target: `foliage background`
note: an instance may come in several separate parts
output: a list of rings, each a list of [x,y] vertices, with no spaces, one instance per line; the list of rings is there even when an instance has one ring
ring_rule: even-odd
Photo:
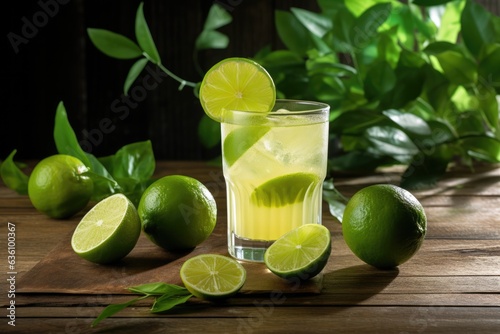
[[[105,156],[113,153],[125,144],[151,139],[156,159],[209,159],[217,156],[217,149],[207,149],[200,145],[197,135],[197,125],[204,112],[190,89],[178,90],[178,83],[166,77],[157,88],[149,91],[145,99],[123,119],[111,110],[112,103],[121,97],[125,77],[134,60],[122,61],[107,57],[93,46],[86,33],[88,27],[104,28],[134,38],[134,19],[140,0],[72,0],[60,5],[56,14],[48,20],[28,42],[19,46],[19,53],[15,52],[7,37],[10,32],[22,36],[23,18],[32,21],[33,16],[42,10],[37,0],[6,2],[0,14],[2,25],[2,49],[7,60],[0,70],[0,76],[6,84],[2,91],[2,119],[0,123],[0,160],[5,158],[13,149],[17,149],[16,159],[42,158],[56,152],[52,134],[56,109],[60,100],[64,101],[70,122],[79,140],[85,139],[85,133],[99,128],[99,121],[108,117],[116,127],[112,132],[103,135],[99,145],[93,145],[91,154]],[[214,0],[188,0],[178,1],[144,0],[144,13],[163,61],[169,69],[187,80],[199,81],[202,77],[193,60],[194,43],[203,26],[207,14]],[[265,45],[281,47],[274,25],[274,10],[279,9],[288,10],[292,5],[317,10],[316,1],[284,0],[219,0],[233,16],[232,23],[220,29],[231,38],[227,49],[202,51],[198,57],[201,70],[206,70],[218,60],[231,56],[251,57]]]
[[[7,66],[4,70],[13,83],[6,92],[6,121],[2,122],[2,152],[4,156],[14,148],[18,149],[18,158],[29,157],[40,158],[56,152],[52,142],[53,114],[58,100],[65,101],[69,119],[84,149],[99,156],[113,153],[124,144],[151,138],[157,159],[206,159],[218,154],[218,144],[211,149],[199,144],[197,133],[198,122],[203,115],[198,102],[189,89],[177,90],[178,83],[165,76],[153,66],[148,66],[136,83],[136,94],[127,99],[122,94],[123,80],[133,62],[110,59],[95,49],[86,36],[85,28],[98,27],[121,33],[133,39],[134,10],[140,2],[130,1],[119,4],[113,1],[94,2],[81,0],[61,4],[57,2],[30,2],[10,7],[7,36],[23,34],[24,42],[16,46],[10,45],[11,66]],[[164,64],[181,77],[194,82],[199,81],[205,69],[220,59],[230,56],[253,57],[266,46],[271,50],[283,48],[280,38],[287,35],[281,31],[284,13],[295,13],[293,6],[319,12],[316,1],[237,1],[217,2],[226,8],[233,18],[232,23],[219,29],[229,37],[229,47],[222,50],[210,50],[194,53],[195,40],[203,27],[203,22],[212,2],[190,0],[180,3],[151,1],[145,1],[145,15]],[[401,94],[389,91],[409,80],[414,80],[420,73],[412,73],[408,77],[385,80],[388,65],[396,66],[396,59],[381,59],[378,67],[364,61],[365,53],[361,53],[357,59],[341,48],[333,51],[347,53],[344,63],[356,66],[365,72],[362,78],[366,96],[384,104],[383,116],[389,119],[402,118],[397,110],[385,110],[399,104],[393,99]],[[294,76],[286,76],[286,70],[296,71],[293,57],[271,57],[265,52],[256,56],[278,77],[284,74],[286,78],[279,86],[289,97],[293,97],[293,87],[284,87],[283,82],[293,82]],[[410,163],[413,147],[400,147],[390,146],[391,154],[382,158],[392,163],[400,158],[403,163]],[[333,128],[338,132],[345,131],[343,124],[369,122],[372,118],[370,101],[364,101],[363,110],[342,123],[342,128]],[[347,140],[345,135],[342,140],[345,147],[350,146],[369,152],[370,146],[359,140]],[[453,56],[468,57],[467,52],[445,49],[441,45],[428,52],[439,56],[444,51],[452,51]],[[322,72],[328,70],[318,55],[308,55],[313,67]],[[309,93],[310,97],[336,104],[335,99],[344,101],[346,96],[317,96]],[[335,28],[333,33],[337,40],[345,39],[342,32]],[[291,59],[293,64],[284,70],[279,68],[283,62]],[[377,37],[376,43],[393,48],[395,43],[384,43]],[[296,45],[296,53],[307,52],[302,46]],[[403,148],[404,154],[397,156],[393,151]],[[425,36],[426,25],[417,26]],[[293,46],[294,41],[284,41],[287,47]],[[297,25],[289,25],[288,29],[293,32]],[[299,98],[308,97],[306,92],[299,94]],[[451,80],[463,81],[458,75]],[[336,82],[330,82],[333,88],[337,89]],[[371,139],[380,133],[370,133]],[[357,30],[346,25],[346,30]],[[384,162],[375,161],[374,166]],[[408,58],[409,63],[416,60]]]

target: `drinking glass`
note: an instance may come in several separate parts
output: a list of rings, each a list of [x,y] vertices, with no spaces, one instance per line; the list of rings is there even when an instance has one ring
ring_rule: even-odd
[[[307,223],[322,223],[322,185],[326,175],[329,115],[329,105],[319,102],[292,100],[277,100],[272,111],[268,113],[232,110],[224,110],[221,124],[223,172],[227,190],[227,225],[228,251],[235,259],[262,262],[265,250],[277,239],[288,231]]]

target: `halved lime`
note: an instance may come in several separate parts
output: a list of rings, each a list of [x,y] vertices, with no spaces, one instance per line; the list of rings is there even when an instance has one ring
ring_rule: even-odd
[[[246,126],[244,127],[238,128],[229,133],[224,140],[223,145],[223,155],[228,167],[232,166],[241,156],[261,138],[270,130],[270,127],[264,126]]]
[[[280,277],[287,279],[292,279],[307,280],[319,274],[327,264],[331,251],[331,236],[330,232],[325,226],[318,224],[305,224],[286,233],[272,244],[266,251],[264,255],[264,261],[269,270]]]
[[[127,197],[122,194],[116,194],[106,198],[98,203],[83,217],[73,233],[71,241],[71,246],[76,253],[83,258],[89,261],[102,264],[114,262],[126,256],[135,246],[139,237],[141,229],[141,223],[136,209]]]
[[[272,179],[257,187],[252,193],[251,198],[254,203],[260,206],[275,207],[280,207],[285,205],[303,201],[310,186],[316,186],[320,180],[317,175],[309,173],[298,172],[298,173],[287,174]]]
[[[243,266],[235,260],[226,256],[214,254],[201,254],[187,260],[182,266],[180,272],[181,279],[185,286],[191,293],[197,297],[205,299],[221,299],[229,297],[237,293],[241,288],[245,282],[246,276],[246,272]]]
[[[206,114],[213,119],[221,123],[223,109],[234,110],[260,112],[270,112],[275,102],[276,92],[274,83],[268,72],[259,64],[249,59],[243,58],[227,58],[214,65],[205,75],[200,87],[199,95],[201,104]]]

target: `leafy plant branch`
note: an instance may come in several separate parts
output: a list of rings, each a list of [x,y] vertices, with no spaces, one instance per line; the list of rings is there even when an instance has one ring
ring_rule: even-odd
[[[318,0],[319,13],[299,8],[276,12],[276,29],[287,49],[281,50],[262,49],[255,58],[267,68],[275,81],[279,97],[320,100],[331,105],[331,147],[340,147],[330,158],[329,169],[333,176],[338,171],[367,172],[383,166],[398,164],[407,166],[401,185],[409,189],[433,186],[446,171],[450,163],[460,162],[472,167],[477,161],[500,162],[500,134],[498,101],[500,73],[496,65],[500,60],[500,19],[473,0],[416,0],[405,3],[397,1],[376,1]]]

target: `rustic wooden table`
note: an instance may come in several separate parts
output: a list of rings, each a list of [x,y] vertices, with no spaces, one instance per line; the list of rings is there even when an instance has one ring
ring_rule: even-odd
[[[30,277],[31,282],[38,280],[32,273],[37,264],[47,260],[47,254],[72,232],[83,213],[68,220],[52,220],[36,212],[26,196],[19,196],[2,185],[0,189],[0,258],[2,262],[1,298],[2,318],[0,332],[75,333],[97,332],[116,333],[162,333],[166,332],[213,333],[299,333],[303,332],[404,333],[500,333],[500,173],[500,169],[485,169],[474,173],[453,171],[433,189],[413,192],[424,205],[428,219],[428,233],[421,249],[411,260],[394,270],[384,271],[375,269],[363,263],[352,254],[343,241],[340,224],[329,214],[325,204],[324,223],[331,231],[333,246],[331,257],[323,275],[322,289],[320,293],[242,293],[224,303],[214,304],[194,299],[176,310],[165,314],[153,314],[149,313],[150,301],[145,301],[106,320],[93,329],[89,325],[106,304],[128,301],[132,296],[112,293],[58,293],[43,291],[23,292],[23,277]],[[201,162],[162,162],[157,165],[157,175],[178,174],[193,176],[206,184],[215,195],[219,208],[219,229],[225,229],[225,192],[221,169]],[[335,184],[342,193],[349,196],[362,187],[375,183],[398,183],[401,175],[396,171],[385,171],[370,176],[337,178]],[[15,258],[8,258],[9,247],[15,250]],[[61,260],[56,271],[64,270],[66,264]],[[97,277],[91,278],[96,282],[103,278]]]

